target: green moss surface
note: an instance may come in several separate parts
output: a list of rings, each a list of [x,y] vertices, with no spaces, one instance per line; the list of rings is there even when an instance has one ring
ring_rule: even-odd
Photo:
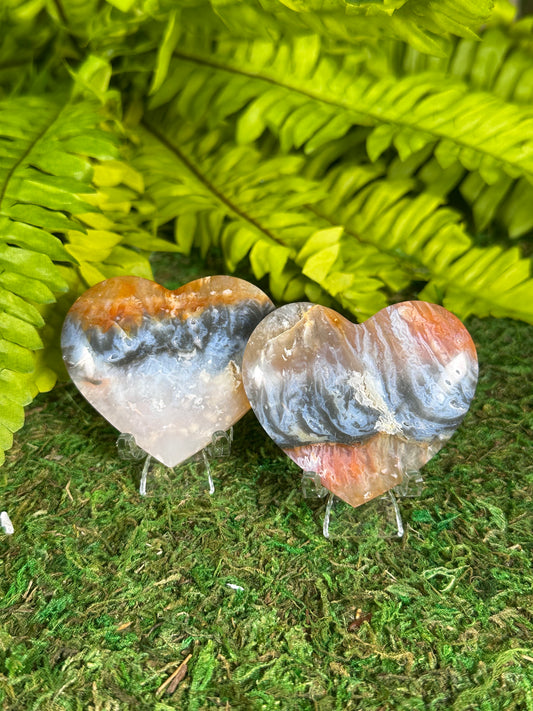
[[[266,436],[250,413],[236,427],[231,456],[213,463],[216,492],[210,497],[204,471],[193,463],[177,469],[170,485],[162,478],[157,496],[141,499],[136,488],[142,463],[118,459],[115,444],[117,433],[68,384],[35,401],[1,472],[0,507],[9,511],[16,534],[0,537],[0,707],[5,710],[226,709],[272,709],[333,710],[444,709],[463,710],[533,709],[532,441],[533,417],[533,328],[517,321],[472,319],[467,323],[480,353],[480,382],[472,409],[448,446],[424,468],[426,487],[418,497],[400,501],[406,531],[402,540],[389,537],[391,508],[385,499],[354,510],[340,502],[333,511],[329,541],[321,533],[325,502],[303,499],[297,469]],[[161,282],[173,287],[213,268],[178,260],[159,265]],[[160,686],[182,665],[181,671],[161,690]]]

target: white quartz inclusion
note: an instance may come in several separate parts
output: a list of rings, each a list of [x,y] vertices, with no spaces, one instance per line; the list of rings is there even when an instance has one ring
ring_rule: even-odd
[[[396,420],[393,412],[387,404],[380,390],[379,381],[368,372],[361,373],[354,371],[347,377],[347,382],[353,389],[353,396],[362,406],[371,408],[380,414],[375,425],[376,431],[388,434],[401,434],[402,430],[400,425]]]

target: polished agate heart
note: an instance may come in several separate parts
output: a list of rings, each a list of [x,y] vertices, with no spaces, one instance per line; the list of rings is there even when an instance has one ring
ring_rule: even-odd
[[[244,280],[226,276],[214,276],[196,280],[172,292],[149,280],[130,276],[112,278],[92,287],[77,300],[68,313],[62,330],[62,352],[70,377],[85,397],[118,431],[132,434],[138,446],[167,466],[174,467],[209,444],[215,431],[228,429],[248,411],[249,403],[242,387],[241,366],[244,349],[251,332],[264,316],[275,307],[262,291]]]
[[[269,314],[254,331],[246,348],[243,361],[243,382],[253,410],[267,433],[303,470],[317,473],[326,488],[353,506],[357,506],[400,484],[406,474],[420,469],[449,439],[465,415],[475,392],[478,368],[475,346],[467,330],[455,316],[440,306],[422,302],[404,302],[386,308],[361,325],[355,325],[331,309],[308,303],[295,303],[284,306]]]

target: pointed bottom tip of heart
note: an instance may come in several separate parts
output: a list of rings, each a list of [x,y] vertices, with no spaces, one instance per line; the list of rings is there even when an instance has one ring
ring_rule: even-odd
[[[353,507],[359,506],[383,494],[401,484],[405,475],[419,470],[446,442],[438,440],[417,442],[386,434],[378,434],[361,443],[349,444],[330,443],[326,442],[306,445],[284,450],[287,455],[305,471],[313,471],[319,475],[322,483],[328,490]]]

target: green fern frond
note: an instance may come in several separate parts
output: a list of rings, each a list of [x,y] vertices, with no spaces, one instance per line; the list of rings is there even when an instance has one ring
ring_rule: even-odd
[[[176,127],[171,114],[163,122],[161,115],[146,120],[143,153],[137,166],[152,177],[146,188],[157,208],[157,219],[163,223],[176,220],[176,238],[180,249],[187,253],[193,244],[207,251],[213,244],[221,246],[231,271],[248,255],[257,279],[268,275],[275,298],[280,299],[330,295],[359,318],[365,318],[387,304],[387,293],[399,292],[415,282],[427,282],[423,294],[445,303],[462,317],[475,313],[514,316],[533,322],[532,302],[518,297],[531,292],[530,264],[515,251],[502,252],[501,248],[477,249],[462,225],[460,215],[442,204],[442,199],[429,193],[416,194],[414,180],[389,180],[386,163],[360,165],[349,158],[337,163],[339,151],[345,154],[350,137],[334,153],[330,146],[308,163],[307,173],[320,180],[321,191],[316,191],[317,182],[302,178],[302,158],[284,154],[265,161],[259,152],[247,146],[230,145],[221,129],[204,135],[187,126]],[[166,126],[164,134],[149,123]]]
[[[401,290],[412,281],[428,281],[419,297],[443,303],[463,319],[471,313],[519,318],[533,323],[533,284],[530,261],[521,257],[517,248],[505,251],[500,247],[480,248],[474,246],[462,224],[458,213],[442,205],[442,199],[430,193],[414,193],[415,182],[408,180],[394,180],[386,176],[386,165],[359,165],[346,160],[326,169],[321,181],[331,196],[311,209],[329,223],[345,225],[345,243],[340,246],[338,259],[330,269],[357,274],[357,264],[350,255],[358,256],[358,243],[374,245],[382,254],[396,258],[396,264],[385,261],[375,273],[389,288]]]
[[[53,176],[43,171],[39,161],[51,159],[38,149],[46,132],[56,124],[60,111],[56,103],[40,100],[17,100],[0,105],[1,126],[0,157],[0,366],[0,457],[12,441],[12,433],[22,426],[24,418],[23,409],[37,392],[36,380],[32,379],[36,367],[34,352],[42,347],[42,341],[38,331],[44,322],[36,305],[54,301],[56,294],[67,290],[68,286],[58,273],[52,260],[72,261],[61,242],[50,232],[50,225],[70,221],[66,214],[59,211],[55,222],[56,210],[51,205],[64,187],[59,176]],[[36,195],[29,191],[29,185],[36,185]],[[81,172],[85,166],[80,159]]]
[[[152,274],[145,256],[127,247],[130,236],[133,241],[143,232],[125,219],[131,207],[122,191],[132,189],[121,186],[125,181],[135,182],[135,172],[116,161],[118,155],[117,140],[110,132],[101,128],[102,118],[97,103],[89,101],[70,102],[60,95],[57,99],[38,97],[12,99],[0,103],[0,374],[0,429],[5,443],[11,438],[5,432],[12,432],[22,425],[24,407],[39,390],[51,388],[55,381],[55,375],[46,362],[35,354],[43,347],[43,315],[62,293],[71,293],[70,302],[90,283],[115,273],[139,273],[144,276]],[[90,273],[91,263],[99,259],[97,273]],[[102,215],[100,207],[104,199],[109,216]],[[121,213],[123,218],[115,223],[110,218]],[[103,244],[110,249],[101,254]],[[122,235],[112,229],[125,229]],[[111,185],[103,186],[106,176]],[[82,259],[85,246],[87,260]],[[59,360],[54,369],[62,368]]]
[[[385,50],[388,59],[379,71],[394,72],[397,76],[412,75],[430,70],[461,77],[473,89],[489,90],[495,95],[510,102],[530,107],[533,99],[533,52],[523,45],[520,29],[525,20],[509,28],[495,27],[487,29],[482,35],[482,42],[459,40],[447,59],[431,58],[399,43],[390,43]],[[503,172],[491,183],[477,170],[468,170],[458,159],[441,165],[429,146],[403,160],[399,157],[391,159],[388,175],[392,178],[415,178],[422,189],[444,197],[456,188],[471,207],[473,228],[480,233],[495,223],[512,238],[519,238],[533,229],[533,213],[530,208],[533,198],[533,186],[528,178],[522,177],[516,180]]]
[[[459,78],[427,72],[398,78],[390,75],[373,82],[363,72],[363,58],[350,56],[341,67],[337,60],[322,51],[318,37],[308,37],[277,47],[264,41],[235,46],[230,40],[224,52],[228,62],[210,60],[179,50],[189,61],[176,61],[167,81],[152,102],[155,106],[174,97],[174,110],[196,120],[203,115],[213,125],[237,112],[236,137],[240,143],[255,141],[267,127],[278,136],[283,150],[304,147],[308,153],[343,134],[354,124],[374,125],[367,138],[367,151],[373,161],[390,147],[399,153],[397,168],[406,175],[410,168],[409,159],[413,158],[422,189],[442,195],[459,185],[468,173],[470,181],[461,186],[462,195],[471,203],[476,230],[484,230],[492,219],[502,224],[512,237],[521,236],[533,227],[533,217],[526,206],[533,195],[533,116],[529,105],[518,107],[486,92],[473,92]],[[533,90],[533,69],[531,73],[531,88],[518,89],[516,67],[524,67],[525,54],[518,50],[509,56],[509,65],[500,58],[500,80],[493,76],[501,94],[512,92],[513,102]],[[488,48],[491,53],[500,47],[501,31],[493,30]],[[471,72],[481,80],[481,66],[487,65],[483,52]],[[456,67],[465,66],[464,60],[452,59]],[[423,170],[417,162],[418,156],[423,157]],[[511,130],[502,131],[501,126],[512,126]],[[524,172],[527,177],[516,180]]]
[[[10,19],[14,21],[23,23],[33,20],[42,10],[46,4],[46,0],[6,0],[2,3],[1,10],[3,19]]]
[[[103,45],[116,45],[121,46],[123,40],[129,37],[137,31],[139,27],[149,16],[143,7],[146,3],[123,0],[122,7],[120,1],[114,2],[101,2],[97,0],[52,0],[45,3],[46,13],[55,26],[71,38],[80,53],[90,44],[93,52],[103,49]]]
[[[186,3],[177,3],[172,0],[50,0],[46,3],[46,16],[40,15],[43,22],[54,27],[59,38],[68,38],[74,50],[71,54],[76,59],[86,59],[89,53],[115,60],[124,57],[131,59],[127,71],[137,71],[141,75],[151,69],[156,64],[158,50],[161,44],[165,26],[169,24],[172,16],[178,16],[185,26],[196,27],[201,31],[221,29],[225,26],[206,0],[190,0]],[[137,55],[142,56],[140,60],[136,59]]]
[[[315,36],[277,44],[265,41],[237,42],[227,39],[217,45],[216,58],[210,53],[180,47],[171,65],[168,78],[154,98],[152,106],[156,106],[173,99],[176,110],[190,118],[205,115],[212,125],[247,107],[237,121],[237,137],[240,142],[253,141],[268,127],[278,136],[283,150],[303,147],[307,153],[344,133],[354,124],[374,127],[367,140],[368,155],[375,160],[392,145],[403,160],[430,144],[443,169],[458,160],[467,170],[477,170],[489,185],[505,174],[513,178],[523,175],[533,178],[533,115],[530,109],[505,102],[489,93],[474,92],[458,78],[438,76],[429,73],[399,78],[388,76],[377,79],[365,71],[361,57],[349,55],[340,59],[321,50],[319,38]]]

